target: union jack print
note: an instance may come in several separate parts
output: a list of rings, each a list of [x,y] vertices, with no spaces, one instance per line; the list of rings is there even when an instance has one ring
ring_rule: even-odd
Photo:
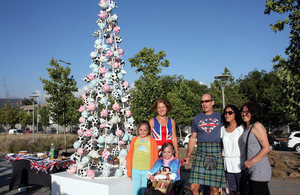
[[[202,129],[208,134],[217,126],[219,125],[219,120],[215,118],[212,119],[210,118],[202,120],[199,121],[199,127]]]

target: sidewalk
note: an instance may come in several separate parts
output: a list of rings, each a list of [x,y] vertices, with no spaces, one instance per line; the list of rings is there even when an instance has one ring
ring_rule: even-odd
[[[23,194],[44,195],[50,195],[50,189],[48,188],[44,188],[36,186],[30,187],[27,191],[19,193],[18,190],[19,189],[15,189],[9,192],[8,193],[8,188],[9,182],[11,178],[11,165],[7,163],[4,157],[5,153],[0,153],[0,194],[12,195],[15,194]],[[300,183],[296,183],[288,182],[277,180],[271,180],[269,183],[269,187],[271,195],[300,195]],[[187,176],[188,175],[184,174],[182,176],[183,178]]]
[[[271,180],[269,183],[269,187],[271,195],[300,195],[300,184],[298,183],[294,183],[282,181],[276,180]]]

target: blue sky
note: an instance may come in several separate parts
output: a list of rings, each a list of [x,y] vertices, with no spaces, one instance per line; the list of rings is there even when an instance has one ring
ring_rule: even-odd
[[[131,84],[139,77],[130,66],[128,60],[144,47],[155,48],[156,52],[164,49],[170,62],[170,66],[163,69],[162,74],[175,75],[182,75],[187,79],[195,79],[206,84],[213,82],[215,76],[222,73],[225,66],[229,68],[234,77],[238,78],[255,69],[268,71],[272,70],[273,65],[271,61],[276,54],[284,54],[284,50],[288,45],[288,29],[283,32],[275,33],[268,26],[283,17],[279,15],[264,15],[264,0],[212,0],[206,1],[192,0],[188,1],[168,0],[116,0],[118,8],[114,11],[119,17],[120,35],[123,39],[121,46],[125,51],[123,58],[127,74],[125,78]],[[9,97],[17,97],[22,98],[27,97],[37,90],[45,93],[39,77],[48,78],[47,69],[51,58],[60,59],[71,63],[71,73],[77,81],[78,88],[82,88],[85,84],[81,79],[91,71],[89,67],[91,62],[90,55],[95,39],[92,35],[98,28],[96,23],[100,9],[98,0],[53,0],[49,1],[33,0],[0,0],[0,98],[5,97],[5,83],[8,90]]]

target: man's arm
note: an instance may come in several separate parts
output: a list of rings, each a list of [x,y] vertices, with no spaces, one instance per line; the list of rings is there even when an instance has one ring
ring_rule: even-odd
[[[190,155],[191,155],[197,140],[197,134],[196,132],[192,132],[192,134],[189,139],[188,148],[187,155],[185,159],[185,163],[188,163],[189,161]]]

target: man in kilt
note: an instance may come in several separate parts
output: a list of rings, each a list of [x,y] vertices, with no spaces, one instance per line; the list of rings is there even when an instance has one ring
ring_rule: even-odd
[[[185,159],[187,164],[197,140],[197,150],[195,154],[191,172],[189,180],[191,190],[192,190],[194,195],[198,195],[200,186],[201,185],[211,186],[210,187],[211,194],[219,194],[219,188],[226,188],[226,180],[222,155],[221,141],[220,136],[220,131],[222,124],[221,117],[221,113],[214,112],[213,107],[215,102],[210,94],[203,94],[201,101],[203,112],[195,116],[192,123],[192,135],[189,140],[188,149],[187,155]]]

